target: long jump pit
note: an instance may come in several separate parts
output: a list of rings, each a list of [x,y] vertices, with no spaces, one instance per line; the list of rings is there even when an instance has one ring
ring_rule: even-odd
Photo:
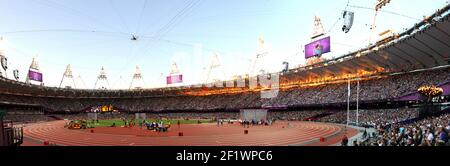
[[[254,126],[244,127],[238,124],[223,124],[223,127],[213,123],[201,124],[184,124],[179,126],[173,125],[168,132],[157,132],[138,127],[99,127],[90,129],[78,130],[72,130],[64,127],[67,121],[62,120],[49,122],[30,124],[24,127],[24,142],[23,146],[43,145],[70,146],[327,146],[339,144],[344,136],[349,138],[358,134],[358,130],[353,128],[335,124],[307,122],[278,121],[269,126]]]

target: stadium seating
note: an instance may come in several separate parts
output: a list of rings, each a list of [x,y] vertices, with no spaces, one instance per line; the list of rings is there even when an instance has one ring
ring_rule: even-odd
[[[8,105],[30,105],[39,107],[47,112],[82,112],[93,106],[100,105],[112,105],[119,110],[132,112],[143,111],[194,111],[237,110],[245,108],[258,108],[264,105],[297,107],[310,105],[345,104],[347,99],[347,87],[346,83],[330,84],[282,90],[277,97],[270,99],[261,99],[259,92],[249,92],[236,94],[201,96],[192,96],[180,93],[178,90],[168,90],[162,95],[159,90],[106,91],[88,90],[72,90],[28,85],[5,79],[0,79],[0,103]],[[381,76],[368,80],[361,81],[359,98],[361,103],[367,103],[398,99],[406,95],[416,92],[419,87],[425,85],[439,85],[443,83],[450,82],[450,68],[434,70]],[[356,101],[356,85],[353,81],[352,86],[351,102]]]

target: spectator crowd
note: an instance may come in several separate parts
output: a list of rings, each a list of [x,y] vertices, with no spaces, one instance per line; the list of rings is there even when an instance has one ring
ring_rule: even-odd
[[[262,99],[260,92],[251,92],[236,94],[201,96],[196,96],[184,95],[179,91],[168,88],[160,91],[156,90],[140,90],[120,91],[114,90],[110,91],[61,89],[28,85],[6,80],[2,78],[0,81],[0,103],[10,103],[30,105],[38,105],[50,112],[81,112],[94,106],[103,105],[111,105],[120,110],[133,112],[178,111],[203,111],[226,110],[238,110],[244,108],[258,108],[264,106],[291,106],[318,105],[340,103],[346,103],[347,97],[347,83],[328,84],[281,90],[275,98],[269,99]],[[399,98],[417,91],[418,88],[424,85],[438,85],[450,81],[450,68],[399,74],[387,76],[382,76],[368,80],[360,81],[359,98],[361,102],[375,101]],[[356,84],[354,81],[351,86],[351,101],[356,101]]]

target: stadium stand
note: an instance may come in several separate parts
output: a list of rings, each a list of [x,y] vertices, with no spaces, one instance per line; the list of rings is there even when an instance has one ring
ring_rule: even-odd
[[[201,96],[192,96],[180,94],[176,95],[161,96],[156,95],[150,97],[151,92],[139,91],[142,95],[137,94],[132,98],[126,97],[120,98],[121,94],[126,93],[134,94],[139,92],[132,91],[130,92],[120,91],[114,92],[109,92],[90,90],[71,90],[52,88],[47,87],[41,88],[25,85],[2,79],[0,82],[2,84],[1,89],[0,100],[3,105],[11,105],[34,106],[48,112],[82,112],[93,106],[104,104],[105,105],[113,105],[121,110],[133,112],[144,111],[186,111],[237,110],[245,108],[256,108],[264,105],[296,107],[319,105],[346,104],[347,87],[346,83],[329,84],[291,89],[281,91],[278,97],[268,100],[260,99],[259,93],[253,92],[247,92],[239,94]],[[361,81],[360,86],[360,103],[376,103],[390,100],[394,100],[406,95],[416,92],[418,88],[424,85],[439,85],[450,81],[450,68],[444,68],[427,71],[381,76],[369,80]],[[351,102],[356,101],[356,87],[353,83],[352,89]],[[33,91],[41,90],[40,95],[31,96]],[[107,96],[117,94],[116,98]],[[56,96],[52,93],[62,93]]]

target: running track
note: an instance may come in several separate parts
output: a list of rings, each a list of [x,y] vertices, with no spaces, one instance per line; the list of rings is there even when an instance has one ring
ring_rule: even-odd
[[[307,122],[289,122],[289,128],[287,122],[278,122],[271,126],[260,126],[245,128],[238,125],[225,125],[222,127],[218,127],[213,124],[190,125],[183,130],[184,136],[168,136],[158,137],[152,136],[124,134],[104,133],[91,133],[87,131],[77,130],[71,130],[63,127],[67,121],[54,121],[27,125],[24,129],[24,134],[26,140],[33,140],[36,145],[36,142],[41,143],[45,141],[61,146],[286,146],[290,145],[321,146],[332,145],[340,142],[341,138],[345,135],[349,137],[356,135],[358,131],[352,128],[345,130],[342,126],[330,124]],[[326,138],[325,142],[318,141],[320,137]],[[248,130],[249,134],[244,134],[244,130]],[[26,141],[24,145],[34,145],[32,144],[27,144]],[[173,132],[178,133],[175,128]],[[151,131],[141,130],[147,132],[153,132]]]

